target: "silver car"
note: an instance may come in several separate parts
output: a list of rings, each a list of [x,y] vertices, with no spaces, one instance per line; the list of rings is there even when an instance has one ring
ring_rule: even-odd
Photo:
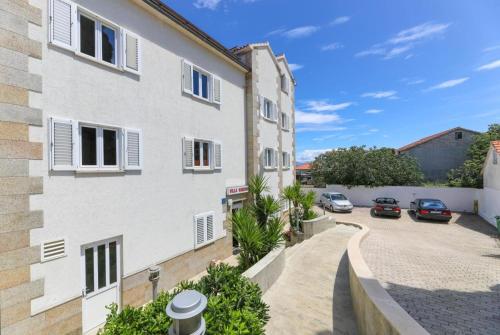
[[[320,198],[320,205],[328,209],[333,212],[351,212],[354,206],[352,204],[343,194],[336,192],[328,192],[322,194]]]

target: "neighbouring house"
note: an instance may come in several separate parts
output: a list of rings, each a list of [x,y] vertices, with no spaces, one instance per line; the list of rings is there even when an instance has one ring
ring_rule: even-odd
[[[312,184],[312,174],[311,176],[312,163],[306,163],[296,166],[296,180],[302,184]]]
[[[247,146],[249,153],[247,163],[247,171],[249,175],[263,175],[268,181],[270,193],[278,199],[284,187],[293,184],[295,177],[294,169],[295,163],[295,130],[294,125],[295,113],[294,106],[295,80],[284,55],[275,56],[269,43],[255,43],[231,49],[251,70],[247,75],[246,81],[247,139]],[[287,210],[288,202],[282,200],[282,212]]]
[[[399,154],[410,155],[416,158],[426,179],[430,181],[443,181],[447,180],[447,175],[450,170],[460,167],[464,163],[467,158],[468,150],[473,141],[475,135],[479,134],[479,132],[460,127],[456,127],[424,138],[404,146],[398,149]]]
[[[284,57],[270,55],[256,69],[159,0],[117,0],[113,1],[67,0],[41,0],[37,1],[3,1],[0,11],[0,141],[0,334],[76,334],[93,332],[104,322],[109,304],[141,306],[152,299],[152,288],[148,270],[152,265],[160,268],[159,290],[166,290],[204,270],[211,261],[232,255],[232,243],[228,213],[246,197],[249,174],[262,170],[247,170],[247,161],[259,162],[260,152],[248,147],[251,139],[262,146],[276,151],[269,160],[274,190],[293,181],[294,130],[293,113],[293,78]],[[250,113],[255,117],[260,94],[267,96],[289,117],[276,120],[273,113],[278,109],[263,104],[272,129],[265,129],[261,122],[254,119],[253,128],[246,129]],[[289,79],[289,86],[284,85],[281,75]]]
[[[495,217],[500,215],[500,141],[492,141],[482,170],[484,187],[480,198],[479,209],[480,215],[493,225],[496,225]]]

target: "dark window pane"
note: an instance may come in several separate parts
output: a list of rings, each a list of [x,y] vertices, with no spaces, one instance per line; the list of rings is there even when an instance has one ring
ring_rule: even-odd
[[[103,25],[102,26],[102,59],[107,62],[114,64],[116,63],[115,60],[115,31],[112,29]]]
[[[203,166],[209,166],[209,144],[205,142],[203,144]]]
[[[202,97],[208,99],[208,77],[206,75],[202,75]]]
[[[195,166],[200,166],[200,158],[201,160],[200,153],[200,142],[196,141],[194,143],[194,158]]]
[[[117,280],[117,253],[116,242],[111,242],[109,245],[109,254],[110,274],[110,284],[115,283]]]
[[[97,138],[97,128],[81,127],[81,136],[82,144],[81,142],[82,152],[82,165],[90,165],[94,166],[97,165],[97,152],[96,148]]]
[[[94,291],[94,261],[93,248],[89,248],[85,250],[85,276],[86,294],[90,293]]]
[[[84,16],[80,16],[80,50],[81,52],[90,56],[95,57],[95,22],[92,20]]]
[[[116,140],[117,136],[117,132],[115,130],[111,130],[103,129],[103,147],[104,161],[104,165],[109,165],[113,166],[117,165],[117,157],[116,152],[117,154],[116,146],[117,142]]]
[[[97,250],[98,254],[97,253],[98,261],[98,288],[100,289],[106,286],[106,258],[105,245],[99,245]]]
[[[199,88],[199,72],[198,72],[195,70],[193,70],[193,94],[196,95],[200,95]]]

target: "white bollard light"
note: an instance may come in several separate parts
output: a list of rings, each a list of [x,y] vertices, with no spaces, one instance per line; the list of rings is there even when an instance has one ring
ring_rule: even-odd
[[[174,297],[169,303],[166,308],[166,314],[173,319],[173,323],[169,330],[169,335],[204,335],[206,328],[205,321],[202,316],[202,312],[204,311],[207,305],[207,298],[200,293],[194,290],[185,290]]]

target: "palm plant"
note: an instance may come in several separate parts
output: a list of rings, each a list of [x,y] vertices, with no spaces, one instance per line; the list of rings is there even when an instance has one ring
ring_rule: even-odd
[[[303,218],[304,220],[308,220],[312,219],[316,217],[316,213],[312,210],[313,205],[314,207],[315,198],[315,194],[313,191],[309,191],[309,192],[301,196],[301,201],[300,201],[303,211]]]
[[[256,175],[252,177],[251,177],[249,181],[249,191],[250,193],[253,197],[254,204],[258,202],[261,199],[264,192],[269,192],[270,189],[267,183],[269,179],[262,176]]]
[[[312,208],[314,205],[315,197],[315,193],[312,191],[305,193],[301,190],[301,184],[298,182],[293,183],[295,184],[285,187],[282,193],[281,198],[288,201],[291,206],[293,203],[293,207],[289,206],[289,220],[292,227],[296,230],[302,230],[302,221],[314,218],[316,215]]]
[[[253,265],[259,260],[264,248],[264,241],[262,231],[252,214],[247,208],[244,208],[233,214],[232,219],[232,226],[233,234],[240,246],[240,252],[238,257],[238,261],[241,268],[246,269]]]
[[[259,199],[252,208],[258,223],[262,228],[267,224],[270,217],[277,213],[280,209],[280,205],[279,201],[274,198],[274,197],[270,195],[266,195],[259,198]]]

